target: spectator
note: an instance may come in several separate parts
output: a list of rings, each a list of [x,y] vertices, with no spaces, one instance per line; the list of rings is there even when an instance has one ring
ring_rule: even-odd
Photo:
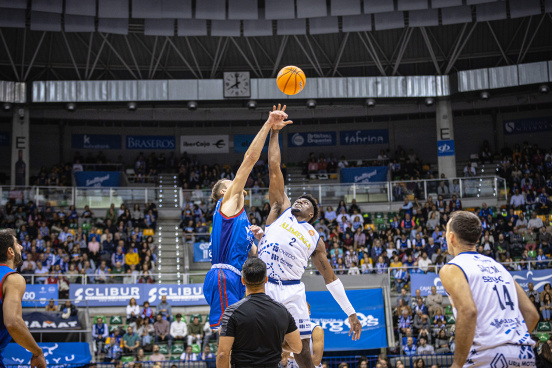
[[[201,353],[198,360],[204,361],[209,360],[213,360],[216,358],[215,354],[212,353],[209,345],[205,345],[203,349],[203,353]]]
[[[125,263],[129,268],[132,264],[133,265],[137,266],[140,262],[140,260],[139,255],[135,252],[133,246],[129,247],[128,251],[125,256]]]
[[[45,310],[47,312],[56,312],[58,311],[58,307],[55,303],[54,299],[50,299],[48,305],[46,305]]]
[[[136,332],[140,339],[141,345],[144,349],[144,350],[151,351],[153,347],[153,340],[152,335],[154,332],[154,327],[150,323],[148,318],[139,318],[137,320],[137,324],[139,320],[139,327]]]
[[[552,299],[551,295],[548,293],[544,295],[540,309],[543,321],[547,322],[550,321],[551,317],[552,307]]]
[[[406,330],[411,328],[412,324],[413,321],[408,309],[404,308],[403,308],[401,312],[401,315],[399,319],[398,326],[400,330],[402,333],[406,333]]]
[[[141,275],[142,276],[138,279],[138,283],[148,284],[152,284],[154,283],[154,279],[153,278],[147,270],[144,270]]]
[[[422,258],[418,260],[418,265],[420,269],[424,272],[427,272],[429,267],[432,263],[428,256],[426,252],[423,252],[422,254]]]
[[[409,277],[406,266],[403,266],[399,268],[394,272],[395,281],[397,289],[397,292],[401,292],[402,288],[403,290],[407,284],[409,280]]]
[[[403,351],[406,356],[411,357],[416,355],[417,351],[417,349],[416,345],[414,345],[413,339],[412,337],[408,337],[407,340],[407,344],[403,346]]]
[[[137,355],[135,359],[138,362],[142,362],[146,360],[144,352],[144,349],[140,348],[139,347]],[[142,368],[142,363],[136,363],[134,368]]]
[[[62,314],[62,318],[67,319],[70,317],[75,317],[78,315],[78,311],[75,305],[72,304],[70,300],[66,300],[64,305],[61,309]]]
[[[407,292],[406,288],[403,287],[400,291],[401,294],[397,297],[397,303],[396,301],[397,307],[400,303],[401,298],[404,302],[404,305],[410,305],[411,301],[411,296],[407,294]]]
[[[127,323],[134,322],[136,319],[140,314],[139,306],[137,305],[136,300],[135,298],[130,298],[129,303],[126,308],[127,322]]]
[[[119,343],[116,338],[109,338],[105,348],[105,355],[104,362],[113,363],[118,362],[121,357],[123,352]]]
[[[172,345],[172,338],[170,334],[170,324],[168,320],[164,319],[162,315],[158,314],[156,318],[157,319],[154,324],[155,338],[155,344],[159,344],[161,342],[168,342],[169,348],[170,349]]]
[[[519,209],[524,210],[525,204],[525,197],[521,194],[520,193],[519,189],[515,189],[515,194],[511,197],[510,204],[510,208]]]
[[[176,320],[171,324],[170,329],[170,333],[172,337],[173,340],[182,340],[184,341],[187,335],[187,327],[186,323],[182,321],[182,316],[179,312],[176,316]]]
[[[180,360],[183,361],[195,361],[199,360],[196,358],[198,358],[196,353],[193,353],[193,349],[190,343],[186,348],[185,352],[181,354]]]
[[[542,248],[540,249],[538,249],[538,254],[536,258],[537,262],[536,263],[536,268],[539,269],[544,269],[549,267],[549,263],[548,258],[544,253]]]
[[[103,284],[108,282],[110,276],[109,271],[109,270],[106,265],[106,261],[101,261],[100,267],[96,270],[95,275],[95,282]]]
[[[188,329],[187,342],[188,346],[191,346],[194,342],[201,346],[201,344],[203,336],[203,329],[201,325],[199,323],[199,318],[196,316],[194,316],[192,321],[193,322],[188,325],[187,331]]]
[[[96,323],[92,327],[92,334],[94,346],[94,351],[98,353],[103,352],[105,342],[109,335],[108,326],[104,322],[102,317],[98,317]]]
[[[421,311],[423,315],[428,315],[428,309],[425,305],[422,298],[418,296],[417,300],[417,304],[414,309],[417,312],[419,310]]]
[[[450,353],[449,340],[444,329],[441,329],[438,333],[438,335],[435,342],[435,353],[437,354],[441,354]]]
[[[38,284],[44,284],[48,278],[44,276],[49,273],[48,268],[44,267],[42,262],[38,261],[40,262],[37,262],[37,267],[35,271],[34,270],[35,275],[39,276],[40,277],[35,277],[35,282]]]
[[[539,231],[538,238],[539,248],[542,249],[545,254],[551,254],[552,236],[549,232],[546,231],[546,226],[542,226]]]
[[[135,357],[137,356],[139,347],[140,347],[140,338],[135,332],[134,334],[133,328],[129,326],[128,328],[127,326],[127,333],[124,334],[122,339],[123,343],[123,350],[125,354],[131,354]]]
[[[538,217],[537,216],[536,212],[533,212],[530,219],[527,224],[527,230],[530,232],[536,232],[544,226],[542,219]]]
[[[164,319],[170,322],[172,319],[172,312],[171,305],[167,303],[167,297],[168,296],[165,295],[161,296],[161,301],[158,305],[156,309],[157,313],[162,315],[163,319]]]
[[[112,280],[113,283],[122,283],[123,281],[123,276],[125,272],[125,270],[121,263],[119,262],[117,262],[114,268],[111,270]]]
[[[443,300],[442,295],[437,293],[437,290],[435,286],[431,286],[431,293],[427,298],[428,311],[431,316],[435,315],[438,309],[442,309],[442,304]]]
[[[534,290],[534,284],[531,282],[529,282],[528,285],[528,290],[526,293],[528,297],[529,297],[533,296],[536,303],[540,303],[540,297],[538,291]]]
[[[427,341],[425,337],[421,337],[418,341],[417,354],[420,355],[431,355],[435,354],[435,352],[433,346],[427,344]],[[414,367],[417,367],[416,363]]]
[[[143,308],[141,314],[141,318],[145,318],[149,320],[150,323],[153,323],[153,315],[154,317],[153,311],[148,301],[145,301],[143,305]]]
[[[154,354],[150,355],[149,360],[151,362],[162,362],[166,361],[166,357],[162,354],[160,353],[160,349],[158,345],[154,345],[153,348],[153,353]]]

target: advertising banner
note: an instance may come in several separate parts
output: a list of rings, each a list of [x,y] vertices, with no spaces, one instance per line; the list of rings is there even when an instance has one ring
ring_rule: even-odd
[[[197,242],[193,244],[194,263],[195,262],[210,262],[209,249],[209,244],[211,243],[205,242]]]
[[[121,149],[122,147],[121,141],[123,136],[119,135],[90,134],[72,134],[71,141],[71,148],[74,149]]]
[[[77,367],[81,364],[84,365],[90,363],[92,359],[90,351],[90,345],[87,343],[37,343],[43,351],[46,363],[50,367],[64,367],[67,363],[72,367]],[[29,365],[32,353],[15,343],[9,343],[2,353],[3,357],[3,363],[5,366],[16,365]]]
[[[70,285],[70,299],[75,301],[75,305],[84,305],[86,300],[89,306],[126,306],[131,298],[135,298],[138,304],[140,305],[147,301],[153,306],[157,305],[161,300],[161,296],[166,295],[169,303],[173,306],[207,305],[203,292],[203,284],[188,284],[184,285],[168,284],[134,284],[130,285],[126,284],[106,284],[74,285]]]
[[[78,321],[78,316],[71,316],[66,319],[62,318],[62,313],[58,312],[46,312],[36,311],[34,312],[23,312],[23,319],[27,327],[31,330],[49,329],[53,330],[58,329],[80,329],[81,327]]]
[[[229,153],[229,135],[189,135],[180,137],[180,152],[182,153],[186,152],[189,154],[208,154]]]
[[[455,154],[455,149],[454,140],[441,140],[437,142],[438,156],[454,156]]]
[[[335,146],[337,141],[336,134],[335,130],[332,132],[327,132],[305,133],[296,133],[288,134],[288,147],[296,147],[319,146]]]
[[[245,153],[251,144],[256,135],[244,134],[236,134],[232,137],[234,137],[234,152],[239,153]],[[271,137],[267,137],[262,152],[268,152],[269,138]],[[282,144],[282,135],[279,135],[280,148]]]
[[[387,181],[388,166],[377,166],[375,167],[365,167],[345,168],[341,169],[340,173],[341,183],[366,183],[383,182]]]
[[[411,273],[411,295],[415,296],[415,290],[419,288],[422,296],[427,296],[431,294],[431,287],[435,286],[438,294],[446,295],[446,292],[442,284],[438,274],[434,273],[429,273],[425,274],[419,273]]]
[[[512,120],[508,120],[504,121],[504,133],[508,135],[517,134],[523,134],[539,132],[548,131],[552,131],[552,117],[544,117],[542,118],[526,119]]]
[[[315,323],[324,329],[325,351],[330,351],[351,350],[352,344],[349,334],[350,327],[348,319],[346,315],[328,291],[313,291],[306,292],[307,300],[311,308],[311,323]],[[359,320],[362,326],[362,333],[359,341],[354,342],[355,347],[357,345],[363,349],[377,349],[387,346],[387,340],[384,307],[383,294],[382,289],[365,289],[363,290],[347,290],[346,293],[350,301],[355,308]]]
[[[378,129],[376,130],[363,130],[341,131],[340,134],[340,144],[344,146],[353,145],[389,144],[389,134],[387,129]]]
[[[120,184],[120,173],[111,171],[82,171],[80,172],[76,172],[74,173],[76,185],[80,187],[118,187]]]
[[[174,136],[153,136],[131,135],[126,135],[126,149],[149,150],[176,150],[176,140]]]
[[[57,306],[57,299],[59,298],[58,289],[58,285],[49,285],[41,284],[43,285],[26,284],[26,290],[23,297],[22,304],[23,307],[31,307],[40,306],[44,307],[48,304],[50,299],[54,299]]]

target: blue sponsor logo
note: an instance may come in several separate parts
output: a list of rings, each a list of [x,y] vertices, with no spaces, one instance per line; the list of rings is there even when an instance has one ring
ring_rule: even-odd
[[[364,130],[342,131],[340,133],[340,145],[360,145],[381,144],[385,144],[389,143],[389,134],[387,129],[380,129],[376,130]]]
[[[442,141],[438,141],[437,147],[438,151],[438,156],[451,156],[455,155],[455,149],[454,140],[440,140]]]
[[[334,146],[336,143],[336,132],[317,132],[315,133],[298,133],[288,134],[288,146],[291,147],[322,146]]]
[[[120,185],[120,172],[88,171],[81,172],[74,172],[75,179],[77,186],[82,187],[116,187]]]
[[[340,173],[342,183],[359,183],[382,182],[387,181],[388,168],[385,165],[380,167],[368,167],[346,168],[341,169]]]
[[[71,141],[71,147],[74,149],[122,149],[121,139],[121,135],[113,135],[91,134],[72,134]]]
[[[174,150],[176,147],[176,141],[174,136],[136,136],[126,136],[126,148],[129,149],[152,150]]]
[[[513,134],[525,134],[546,131],[552,131],[552,117],[544,117],[546,118],[526,119],[512,120],[504,121],[504,133],[508,135]]]

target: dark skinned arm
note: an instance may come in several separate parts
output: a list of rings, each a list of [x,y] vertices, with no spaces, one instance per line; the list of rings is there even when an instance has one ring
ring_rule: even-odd
[[[270,180],[269,185],[269,201],[271,205],[271,210],[267,219],[266,224],[269,225],[276,220],[281,213],[291,206],[291,204],[285,192],[285,184],[282,172],[281,171],[281,155],[278,136],[279,136],[279,126],[272,129],[269,142],[269,152],[268,156],[269,166],[269,176]]]

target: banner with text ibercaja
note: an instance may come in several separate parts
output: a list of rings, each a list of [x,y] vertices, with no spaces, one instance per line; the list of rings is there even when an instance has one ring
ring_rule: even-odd
[[[74,301],[75,305],[83,305],[87,302],[89,306],[127,306],[131,298],[135,298],[137,303],[141,305],[146,301],[155,306],[160,302],[162,296],[166,294],[168,303],[175,306],[207,305],[203,291],[203,284],[170,285],[162,284],[93,284],[89,285],[70,285],[70,299]]]

